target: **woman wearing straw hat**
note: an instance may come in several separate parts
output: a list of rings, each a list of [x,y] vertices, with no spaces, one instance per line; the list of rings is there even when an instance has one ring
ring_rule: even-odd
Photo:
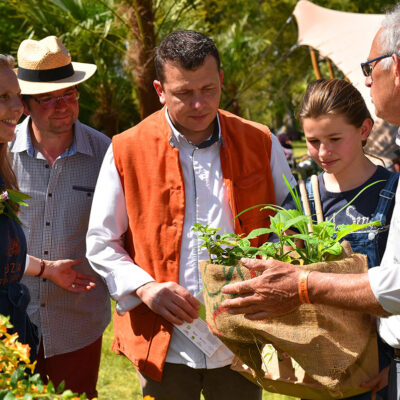
[[[23,343],[29,344],[31,348],[31,360],[35,358],[38,342],[37,329],[35,325],[31,323],[26,311],[30,298],[29,292],[26,286],[20,283],[23,273],[50,279],[61,287],[74,292],[80,292],[91,289],[94,285],[92,277],[76,271],[71,267],[80,261],[74,260],[47,261],[26,255],[27,250],[25,237],[17,215],[19,206],[14,197],[19,195],[13,191],[18,189],[17,181],[9,160],[7,143],[14,139],[14,132],[16,124],[22,113],[23,109],[20,97],[20,90],[16,76],[12,69],[14,61],[11,56],[0,55],[0,314],[9,315],[11,322],[14,326],[13,330],[19,334],[19,340]]]

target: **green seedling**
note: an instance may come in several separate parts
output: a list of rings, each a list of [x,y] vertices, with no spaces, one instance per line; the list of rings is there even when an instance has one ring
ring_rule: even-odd
[[[373,221],[367,224],[335,225],[333,221],[334,217],[348,206],[369,187],[381,181],[376,181],[362,189],[348,204],[341,209],[329,220],[318,223],[313,222],[311,218],[303,214],[300,198],[296,188],[291,187],[285,176],[282,176],[298,209],[288,210],[276,205],[258,205],[245,210],[236,216],[236,218],[248,211],[255,208],[272,210],[274,214],[270,219],[270,226],[266,228],[259,228],[252,231],[246,236],[242,234],[228,233],[218,234],[219,228],[213,228],[208,225],[194,224],[193,230],[199,233],[199,237],[203,242],[201,247],[206,248],[213,263],[224,265],[237,265],[241,258],[270,258],[294,264],[309,264],[322,261],[327,261],[340,256],[342,252],[340,242],[350,233],[372,226],[380,226],[380,221]],[[269,235],[274,233],[279,240],[272,242],[266,242],[258,247],[252,246],[251,240],[263,235]]]

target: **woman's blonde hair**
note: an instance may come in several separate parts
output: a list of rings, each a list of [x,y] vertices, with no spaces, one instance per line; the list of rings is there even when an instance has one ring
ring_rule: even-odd
[[[10,188],[13,189],[18,190],[18,185],[16,176],[12,168],[10,161],[9,155],[8,144],[6,143],[0,143],[0,173],[5,183],[5,188]],[[1,74],[1,69],[6,68],[12,69],[14,66],[14,59],[12,56],[0,54],[0,72]],[[0,188],[3,190],[4,188]]]
[[[370,113],[360,92],[350,83],[341,79],[320,79],[309,84],[301,104],[299,115],[301,122],[306,118],[317,118],[323,115],[329,114],[334,115],[343,115],[349,124],[359,128],[367,118],[373,121]]]

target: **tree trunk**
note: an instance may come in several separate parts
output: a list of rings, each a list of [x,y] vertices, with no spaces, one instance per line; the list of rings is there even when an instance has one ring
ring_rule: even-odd
[[[106,82],[99,85],[99,105],[96,111],[92,117],[92,122],[97,126],[101,126],[104,132],[108,137],[112,138],[114,135],[119,133],[119,117],[118,106],[112,101],[113,95],[112,97],[111,91],[115,90],[115,85],[109,86]]]
[[[154,17],[152,0],[125,0],[121,1],[122,9],[130,23],[133,40],[129,43],[129,47],[127,53],[128,61],[133,63],[135,81],[138,89],[140,112],[141,119],[143,119],[161,107],[157,94],[153,87],[153,81],[156,77],[155,69],[153,60],[156,45],[156,41],[154,27]]]

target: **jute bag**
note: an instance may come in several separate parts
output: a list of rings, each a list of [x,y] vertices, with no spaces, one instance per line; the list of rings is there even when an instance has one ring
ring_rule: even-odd
[[[227,284],[254,278],[255,273],[242,266],[225,266],[202,262],[201,271],[204,289],[203,293],[206,309],[206,319],[210,329],[237,357],[232,367],[268,391],[310,399],[321,400],[353,396],[368,390],[359,387],[378,373],[378,359],[375,321],[370,315],[323,305],[304,304],[289,314],[260,321],[250,321],[242,315],[230,315],[220,305],[224,299],[230,297],[221,293],[221,288]],[[335,261],[315,263],[303,266],[305,270],[336,273],[359,273],[366,272],[368,268],[366,256],[353,253],[349,244],[344,241],[341,259]]]
[[[204,286],[203,293],[206,309],[206,320],[210,329],[239,359],[232,367],[269,391],[304,398],[319,400],[352,396],[367,391],[360,388],[360,384],[369,380],[378,373],[378,362],[375,323],[369,315],[322,305],[305,304],[289,314],[260,321],[250,321],[242,315],[231,315],[220,307],[221,302],[229,296],[221,294],[222,287],[230,283],[251,279],[250,271],[242,266],[234,266],[230,267],[203,262],[200,267]],[[358,254],[351,254],[343,260],[305,265],[303,269],[339,273],[356,273],[365,272],[367,268],[367,261],[365,256]]]

